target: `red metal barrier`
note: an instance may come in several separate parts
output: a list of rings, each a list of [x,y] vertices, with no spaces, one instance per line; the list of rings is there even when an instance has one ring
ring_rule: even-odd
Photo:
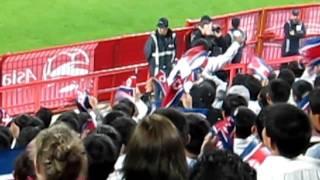
[[[88,90],[93,96],[106,96],[110,98],[111,95],[124,80],[129,76],[133,74],[138,70],[138,86],[143,86],[146,81],[147,76],[141,75],[142,72],[147,70],[147,63],[128,66],[98,71],[89,73],[89,74],[72,77],[65,77],[58,79],[52,79],[45,81],[34,81],[28,84],[28,86],[22,84],[18,84],[0,87],[0,94],[3,96],[2,101],[2,106],[11,116],[23,113],[34,113],[42,106],[58,110],[63,110],[67,107],[75,104],[76,94],[77,90]],[[234,64],[225,66],[225,70],[229,72],[229,81],[231,82],[238,72],[246,72],[246,64]],[[120,74],[121,76],[128,75],[120,81],[114,81],[112,86],[105,88],[99,88],[102,79],[112,79]],[[71,84],[79,84],[74,89],[66,93],[61,91],[59,87]],[[289,57],[270,62],[274,65],[276,62],[283,63],[290,62],[297,59],[297,57]],[[143,88],[141,88],[142,92]]]

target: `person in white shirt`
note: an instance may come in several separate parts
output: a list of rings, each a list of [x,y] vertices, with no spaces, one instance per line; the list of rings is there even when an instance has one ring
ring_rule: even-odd
[[[266,157],[270,155],[270,151],[263,145],[257,134],[256,120],[257,116],[253,111],[246,107],[240,107],[234,111],[233,117],[235,124],[235,136],[233,142],[233,152],[238,155],[242,158],[244,162],[246,162],[252,167],[256,169],[263,163]]]
[[[272,105],[264,109],[269,112],[265,114],[266,116],[264,124],[263,137],[264,144],[271,150],[272,155],[266,158],[262,165],[257,169],[257,179],[260,180],[320,180],[320,161],[300,156],[308,147],[311,135],[311,126],[307,115],[301,110],[289,104],[283,104],[278,104]]]

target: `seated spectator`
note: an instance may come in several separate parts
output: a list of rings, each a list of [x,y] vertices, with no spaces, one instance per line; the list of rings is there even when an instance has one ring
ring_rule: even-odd
[[[218,137],[218,141],[217,146],[220,149],[231,150],[234,148],[232,147],[233,141],[234,121],[232,117],[232,115],[237,108],[241,106],[245,106],[245,108],[248,104],[247,101],[241,96],[232,94],[227,96],[226,97],[223,103],[222,107],[224,119],[223,120],[216,123],[213,127],[215,133]]]
[[[152,180],[162,179],[169,180],[183,180],[187,179],[187,165],[184,150],[184,146],[178,133],[172,122],[161,115],[153,114],[153,115],[145,117],[138,125],[133,134],[127,148],[127,154],[124,162],[123,173],[123,178],[127,180],[147,179]],[[118,179],[122,179],[120,176]]]
[[[187,115],[186,113],[186,118],[189,125],[189,130],[190,140],[188,144],[186,146],[186,151],[187,161],[189,169],[192,169],[195,163],[196,163],[201,150],[201,147],[205,137],[208,133],[210,128],[209,124],[204,117],[195,113],[188,113]]]
[[[27,146],[38,134],[41,130],[40,128],[36,127],[30,127],[32,126],[24,128],[23,128],[19,134],[18,139],[17,137],[17,142],[15,146],[15,148],[23,148]]]
[[[137,108],[135,104],[131,101],[129,99],[125,98],[125,99],[120,100],[117,105],[119,104],[123,104],[125,105],[129,108],[127,114],[128,112],[128,116],[132,118],[133,117],[137,114]],[[115,105],[113,108],[113,110],[119,110],[121,111],[122,110],[118,108],[118,109],[117,108]]]
[[[267,99],[269,105],[277,103],[284,103],[288,102],[290,95],[290,89],[291,89],[288,83],[285,81],[281,79],[271,80],[268,86]]]
[[[65,124],[70,128],[76,132],[79,133],[81,132],[81,129],[79,121],[78,116],[75,112],[71,111],[73,112],[65,112],[60,115],[57,119],[55,123],[56,124],[64,123]]]
[[[287,82],[289,85],[291,87],[295,80],[295,75],[291,70],[286,68],[287,69],[281,69],[279,73],[278,78],[283,80]]]
[[[120,133],[121,139],[121,143],[126,146],[131,137],[132,134],[137,124],[134,120],[128,117],[119,117],[115,119],[109,124],[111,126]]]
[[[320,97],[320,89],[315,89],[311,91],[309,95],[309,107],[310,105],[309,113],[309,117],[311,122],[312,128],[312,136],[310,141],[310,145],[313,146],[307,151],[306,155],[309,156],[314,157],[318,159],[320,159],[319,153],[320,149],[319,145],[320,143]]]
[[[258,180],[270,180],[287,179],[300,180],[309,179],[316,180],[320,179],[320,168],[319,170],[320,162],[307,159],[303,157],[297,157],[305,152],[309,144],[311,133],[311,127],[307,115],[301,110],[291,105],[279,103],[268,107],[270,113],[265,114],[266,116],[265,127],[263,131],[263,136],[264,144],[268,146],[271,149],[272,155],[267,157],[258,170]]]
[[[258,96],[258,102],[261,107],[261,109],[266,108],[264,107],[268,106],[268,88],[269,90],[268,86],[266,86],[262,88]]]
[[[233,152],[217,150],[212,153],[205,155],[201,158],[198,164],[196,164],[195,168],[191,174],[189,179],[192,180],[256,180],[256,171],[247,164],[242,161],[240,157],[235,154],[231,153]]]
[[[36,176],[33,161],[30,159],[29,154],[27,151],[24,151],[23,153],[18,156],[15,162],[14,171],[14,175],[13,175],[15,180],[31,180],[36,179]]]
[[[303,80],[299,80],[295,82],[294,82],[292,86],[292,89],[293,97],[296,103],[299,108],[304,110],[304,106],[307,105],[308,101],[309,97],[308,99],[309,92],[313,89],[312,84],[311,84],[307,81]]]
[[[127,145],[132,136],[132,132],[133,133],[135,129],[137,124],[133,119],[126,116],[122,116],[115,119],[108,125],[112,126],[116,131],[118,131],[121,137],[120,155],[117,160],[114,167],[114,172],[110,175],[111,177],[115,176],[119,176],[117,174],[122,170],[123,166],[123,162],[125,158],[127,151]]]
[[[84,139],[84,146],[85,146],[88,157],[88,175],[87,179],[90,180],[106,180],[111,172],[113,172],[114,168],[114,165],[117,159],[118,154],[116,146],[112,141],[112,139],[107,136],[106,135],[93,133]]]
[[[109,124],[114,120],[119,117],[128,117],[128,116],[125,112],[121,111],[114,110],[110,112],[103,118],[103,119],[102,123],[105,124]]]
[[[208,109],[207,119],[211,126],[217,122],[218,121],[222,119],[222,115],[220,110],[213,108],[212,105],[216,97],[216,86],[214,82],[210,80],[205,80],[199,84],[194,85],[190,90],[190,94],[192,98],[192,108]]]
[[[36,137],[35,142],[33,149],[35,170],[36,170],[37,179],[58,180],[77,180],[85,177],[87,169],[87,160],[86,156],[85,149],[78,135],[72,130],[63,124],[58,124],[48,129],[41,131],[39,135]]]
[[[235,154],[239,155],[241,159],[245,162],[249,163],[250,166],[256,169],[262,164],[265,159],[270,153],[268,149],[262,145],[261,141],[257,137],[257,128],[255,123],[257,117],[255,113],[249,109],[245,107],[240,107],[234,112],[233,117],[235,124],[235,136],[233,146],[233,150]]]
[[[118,155],[119,155],[121,149],[122,143],[121,136],[119,132],[113,127],[109,125],[98,125],[94,133],[99,134],[105,135],[109,137],[113,142],[115,145],[117,149]]]
[[[50,126],[53,114],[51,110],[47,108],[41,107],[36,113],[36,117],[38,117],[44,124],[45,128],[48,128]]]
[[[261,82],[252,76],[250,75],[244,74],[246,75],[240,74],[238,74],[234,79],[232,85],[242,85],[246,87],[249,91],[250,95],[250,99],[248,102],[248,107],[257,114],[261,111],[261,107],[258,102],[258,96],[262,87]]]
[[[11,146],[13,139],[13,137],[9,129],[10,128],[0,126],[0,150],[2,150],[9,149]]]

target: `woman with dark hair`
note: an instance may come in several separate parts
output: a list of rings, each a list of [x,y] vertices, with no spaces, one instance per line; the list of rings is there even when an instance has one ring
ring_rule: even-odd
[[[144,179],[153,180],[183,180],[187,179],[187,167],[183,144],[179,135],[174,125],[166,118],[160,115],[153,114],[153,115],[145,117],[138,125],[133,134],[127,148],[127,154],[124,162],[123,171],[123,179],[128,180],[140,180]]]

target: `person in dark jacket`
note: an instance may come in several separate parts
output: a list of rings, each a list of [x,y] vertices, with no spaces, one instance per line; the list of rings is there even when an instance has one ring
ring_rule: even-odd
[[[153,32],[151,34],[145,45],[144,53],[149,65],[150,76],[152,77],[156,76],[159,71],[160,70],[164,71],[168,76],[172,68],[173,61],[175,60],[177,47],[176,46],[176,35],[169,27],[169,23],[167,18],[160,18],[157,25],[157,29]]]
[[[285,23],[284,28],[284,34],[285,36],[284,41],[282,47],[282,57],[292,56],[300,54],[299,53],[300,43],[300,39],[304,38],[306,33],[306,30],[304,24],[299,18],[299,10],[293,10],[292,13],[291,19],[287,22]]]
[[[189,43],[188,41],[189,47],[187,48],[190,48],[195,47],[198,43],[199,45],[199,41],[205,41],[207,45],[210,52],[209,56],[217,56],[221,54],[222,54],[222,46],[224,46],[224,41],[222,37],[221,27],[220,26],[216,24],[212,24],[212,20],[209,16],[205,15],[201,18],[199,25],[191,32],[190,39]]]
[[[233,17],[231,23],[232,27],[225,36],[224,38],[225,44],[224,49],[223,47],[223,52],[227,52],[226,51],[231,45],[235,40],[235,37],[234,32],[240,31],[246,39],[246,35],[244,31],[239,28],[240,24],[240,19],[236,17],[234,19]],[[244,42],[235,57],[233,58],[232,63],[240,63],[242,57],[243,49],[245,45],[245,42]]]

